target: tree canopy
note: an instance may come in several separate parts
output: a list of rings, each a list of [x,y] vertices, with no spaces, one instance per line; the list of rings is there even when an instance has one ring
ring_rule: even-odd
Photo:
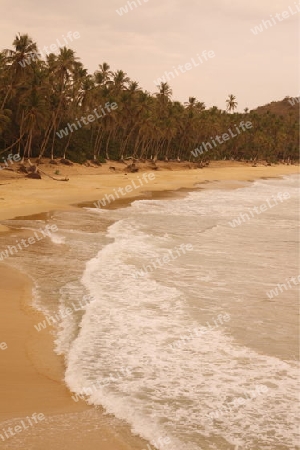
[[[0,154],[5,155],[9,152],[18,153],[24,158],[37,157],[67,157],[80,163],[88,159],[102,160],[109,159],[121,160],[130,156],[138,159],[187,160],[197,160],[205,157],[211,159],[264,159],[272,161],[285,158],[298,159],[299,139],[298,135],[299,119],[292,106],[286,114],[277,114],[270,111],[249,111],[247,107],[242,114],[234,112],[237,106],[236,98],[232,93],[224,103],[226,111],[215,107],[207,109],[204,103],[191,96],[185,104],[172,100],[172,90],[168,83],[162,83],[153,94],[142,89],[136,81],[131,80],[123,70],[112,71],[107,62],[101,63],[93,74],[89,74],[72,49],[61,47],[58,54],[50,53],[42,60],[36,43],[27,34],[15,36],[11,49],[3,50],[0,54]],[[251,121],[252,127],[201,155],[194,158],[192,151],[205,142],[211,141],[214,137],[235,129],[241,121]],[[107,111],[105,115],[74,129],[80,118],[95,114],[95,110],[114,103],[118,106]],[[63,129],[70,130],[62,138],[58,133]]]

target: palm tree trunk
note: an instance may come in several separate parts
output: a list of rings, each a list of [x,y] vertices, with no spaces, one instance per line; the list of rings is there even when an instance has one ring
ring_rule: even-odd
[[[106,143],[106,147],[105,151],[106,155],[106,159],[108,160],[110,159],[108,151],[111,138],[112,134],[112,129],[109,133]]]
[[[66,152],[69,146],[71,140],[72,134],[73,133],[69,133],[68,140],[66,146],[65,146],[63,155],[63,159],[66,159]]]

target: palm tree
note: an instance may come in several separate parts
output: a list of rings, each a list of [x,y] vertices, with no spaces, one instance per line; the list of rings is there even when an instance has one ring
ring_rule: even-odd
[[[157,98],[162,105],[166,105],[169,102],[172,95],[172,90],[168,83],[164,82],[160,82],[162,83],[158,86],[159,92],[155,94]]]
[[[226,111],[227,110],[230,114],[231,110],[233,113],[234,111],[237,107],[238,103],[234,100],[236,100],[236,97],[232,94],[231,93],[226,101],[227,105]]]
[[[130,81],[130,79],[124,71],[120,70],[116,71],[118,72],[113,73],[112,87],[112,91],[118,94],[123,90],[127,90],[127,86],[126,86]]]
[[[47,99],[46,101],[45,91],[44,87],[34,86],[33,87],[28,94],[26,93],[22,105],[24,109],[23,122],[24,132],[26,133],[27,137],[26,143],[24,151],[23,160],[26,156],[29,160],[32,155],[32,151],[33,139],[35,135],[41,135],[43,128],[44,128],[48,118]]]
[[[57,99],[56,104],[57,105],[54,109],[54,113],[52,117],[52,136],[53,134],[51,153],[51,159],[53,159],[54,149],[56,134],[59,125],[62,121],[64,113],[63,109],[66,109],[69,99],[73,97],[70,90],[74,81],[75,71],[82,66],[81,63],[77,62],[78,58],[75,55],[74,51],[65,47],[62,48],[60,48],[60,52],[58,56],[54,61],[54,71],[55,79],[53,83],[54,85],[54,96]]]
[[[189,97],[189,98],[188,102],[185,102],[184,104],[186,107],[191,109],[196,106],[197,102],[197,101],[196,97]]]
[[[96,84],[101,85],[99,86],[104,86],[112,83],[111,78],[114,72],[110,71],[110,65],[105,62],[102,63],[104,64],[100,64],[99,67],[100,70],[96,71],[94,74]]]
[[[36,56],[38,52],[37,45],[27,34],[22,35],[19,33],[15,38],[13,42],[14,50],[6,49],[3,53],[6,59],[6,67],[8,76],[7,81],[6,92],[0,109],[3,109],[7,99],[11,96],[13,91],[19,83],[21,83],[27,78],[29,73],[32,69],[32,64],[34,63],[35,59],[32,61],[33,56]],[[26,63],[24,67],[19,63],[24,63],[26,59],[32,62],[28,66]]]

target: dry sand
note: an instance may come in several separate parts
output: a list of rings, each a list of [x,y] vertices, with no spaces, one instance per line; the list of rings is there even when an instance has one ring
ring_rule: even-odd
[[[67,209],[71,205],[75,205],[82,202],[101,199],[106,194],[113,194],[115,188],[124,187],[143,176],[139,173],[131,174],[124,171],[124,164],[118,163],[112,163],[116,170],[110,173],[109,164],[99,168],[86,167],[77,165],[73,167],[59,166],[60,175],[56,175],[59,178],[70,177],[68,182],[55,181],[46,177],[41,180],[27,179],[15,173],[4,170],[0,172],[0,220],[21,216],[25,216],[57,209]],[[200,183],[216,181],[228,181],[232,180],[249,181],[264,177],[274,177],[299,172],[299,166],[284,165],[251,167],[250,164],[229,162],[214,162],[207,168],[201,169],[185,170],[186,166],[190,167],[191,165],[182,163],[182,165],[174,163],[159,165],[163,169],[152,172],[149,166],[143,164],[143,171],[155,174],[155,179],[128,194],[123,198],[132,198],[138,196],[143,192],[150,191],[170,191],[182,188],[191,188]],[[44,171],[54,176],[58,166],[52,166],[48,164],[41,166]],[[183,166],[183,170],[177,169]],[[169,170],[164,170],[166,166]]]
[[[93,414],[93,409],[81,402],[76,403],[71,399],[71,395],[62,382],[64,370],[63,360],[53,353],[53,337],[49,328],[39,333],[32,326],[43,319],[42,315],[31,308],[32,282],[28,277],[1,262],[0,268],[0,403],[0,447],[5,449],[24,448],[29,450],[48,449],[124,450],[147,448],[144,442],[138,439],[133,439],[128,446],[123,442],[131,439],[126,427],[108,427],[106,421],[100,419],[101,411],[97,412],[99,418],[97,427],[89,427],[88,414]],[[60,182],[45,178],[41,180],[24,179],[15,173],[7,171],[0,171],[0,220],[46,212],[51,210],[75,208],[78,203],[100,199],[107,193],[129,184],[142,173],[125,175],[123,165],[114,162],[115,174],[108,167],[92,168],[78,166],[70,167],[59,167],[61,175],[70,177],[69,182]],[[201,183],[207,187],[219,186],[208,182],[226,181],[227,188],[233,187],[232,180],[247,181],[265,177],[276,177],[299,172],[299,167],[282,165],[271,167],[251,167],[244,163],[213,163],[210,168],[190,170],[176,170],[181,166],[175,164],[166,166],[173,169],[155,171],[155,180],[146,184],[123,197],[128,199],[138,196],[143,192],[151,191],[156,192],[177,190],[181,188],[192,188]],[[35,412],[44,414],[48,420],[38,425],[40,432],[35,434],[26,430],[15,437],[1,441],[1,431],[9,426],[8,420],[20,419]],[[61,417],[68,415],[69,428],[62,426]],[[53,167],[45,164],[45,172],[53,174]],[[4,233],[9,230],[3,225],[0,230]],[[144,167],[145,171],[150,172],[150,168]]]

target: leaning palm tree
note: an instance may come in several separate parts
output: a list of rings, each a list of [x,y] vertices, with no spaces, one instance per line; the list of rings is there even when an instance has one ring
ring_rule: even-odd
[[[19,84],[23,83],[28,76],[28,72],[30,72],[32,67],[30,63],[31,59],[35,60],[36,56],[38,53],[37,44],[26,34],[22,35],[19,33],[15,38],[13,42],[14,50],[7,49],[3,51],[1,59],[5,57],[6,66],[8,77],[6,81],[6,91],[1,107],[2,110],[5,104],[8,99],[12,96],[14,88]],[[28,67],[24,60],[28,60],[29,64]]]
[[[44,128],[47,122],[49,112],[48,107],[46,96],[45,87],[40,87],[34,86],[28,93],[24,93],[24,99],[22,102],[22,108],[24,112],[23,117],[23,123],[24,131],[27,135],[25,148],[23,155],[23,160],[27,157],[29,161],[32,154],[32,150],[34,142],[34,137],[41,135]]]
[[[37,45],[27,34],[21,35],[20,33],[15,36],[13,43],[15,50],[8,49],[4,51],[7,57],[10,68],[16,77],[17,76],[24,72],[28,68],[26,63],[23,64],[27,58],[29,64],[27,65],[30,66],[31,59],[36,60],[38,54],[38,50]]]
[[[227,110],[229,112],[234,112],[234,111],[237,107],[238,103],[234,100],[236,100],[236,97],[232,94],[231,93],[226,101],[227,105],[226,111]]]

